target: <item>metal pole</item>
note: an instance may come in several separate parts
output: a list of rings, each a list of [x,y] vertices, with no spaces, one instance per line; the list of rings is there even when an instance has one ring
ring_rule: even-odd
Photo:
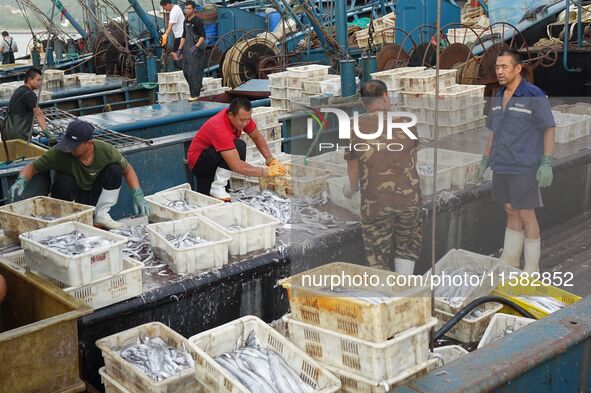
[[[93,36],[97,34],[99,29],[95,21],[95,17],[98,18],[97,9],[97,5],[95,1],[96,0],[88,0],[86,1],[88,10],[92,13],[94,17],[92,17],[87,18],[87,21],[89,26],[90,32]]]
[[[569,35],[570,27],[569,29],[570,15],[569,9],[570,7],[570,0],[566,0],[565,17],[564,31],[563,40],[563,67],[565,71],[570,72],[581,72],[581,68],[569,68],[568,63],[568,55]]]
[[[340,62],[342,97],[348,97],[352,96],[356,94],[355,72],[355,68],[356,62],[353,60],[341,60]]]
[[[345,0],[336,0],[336,8],[335,13],[337,42],[344,52],[344,53],[348,53],[348,32],[347,23],[346,4]],[[351,60],[342,60],[340,62],[342,96],[347,97],[355,95],[356,91],[355,74],[355,61]]]
[[[81,37],[85,39],[87,37],[87,33],[82,26],[71,14],[65,7],[61,2],[60,0],[52,0],[52,1],[60,12],[61,12],[64,16],[76,30],[81,36]]]

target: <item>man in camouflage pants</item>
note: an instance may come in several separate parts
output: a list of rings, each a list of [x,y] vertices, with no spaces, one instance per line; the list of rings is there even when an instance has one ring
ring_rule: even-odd
[[[346,197],[350,197],[359,190],[361,194],[361,209],[362,233],[367,259],[370,267],[392,270],[404,274],[413,274],[415,264],[419,257],[422,237],[421,193],[419,176],[416,169],[418,145],[418,139],[412,139],[400,129],[393,129],[392,139],[388,140],[385,130],[379,138],[372,140],[364,140],[352,133],[350,145],[371,143],[368,151],[356,151],[352,149],[345,153],[350,184],[344,191]],[[365,134],[374,133],[378,128],[379,116],[384,116],[383,123],[385,129],[387,112],[390,108],[390,102],[386,85],[382,81],[374,80],[364,84],[361,89],[361,96],[368,113],[359,118],[359,130]],[[400,143],[404,147],[399,151],[390,151],[385,146],[392,143]],[[412,132],[417,135],[413,127]]]

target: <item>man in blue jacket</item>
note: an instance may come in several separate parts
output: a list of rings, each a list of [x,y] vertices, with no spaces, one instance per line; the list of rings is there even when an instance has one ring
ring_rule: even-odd
[[[555,123],[548,98],[542,90],[521,78],[522,62],[519,52],[507,49],[499,54],[496,61],[496,74],[501,87],[491,102],[490,112],[487,121],[487,127],[490,131],[478,173],[480,179],[489,164],[493,172],[492,199],[503,204],[506,212],[507,220],[503,251],[500,259],[509,266],[519,267],[522,250],[525,262],[523,270],[530,273],[539,271],[540,248],[540,230],[534,209],[543,207],[540,188],[551,186],[553,177],[552,166],[552,156],[555,145]]]

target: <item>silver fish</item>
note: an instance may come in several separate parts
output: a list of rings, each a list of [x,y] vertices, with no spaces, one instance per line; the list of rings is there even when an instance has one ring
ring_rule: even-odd
[[[47,221],[53,221],[58,219],[61,217],[50,215],[39,215],[31,214],[31,217],[36,218]]]
[[[88,236],[78,231],[73,231],[67,234],[56,236],[51,236],[46,239],[39,241],[39,243],[66,255],[80,255],[101,247],[114,243],[114,241],[97,236]]]
[[[165,235],[166,240],[172,244],[176,248],[189,248],[197,246],[203,244],[211,242],[200,237],[194,233],[194,229],[190,231],[182,234],[172,233]]]
[[[471,282],[475,282],[477,277],[480,281],[487,273],[487,271],[481,272],[470,270],[466,268],[458,268],[451,272],[445,272],[445,274],[451,277],[451,282],[460,282],[465,285],[440,285],[434,289],[434,294],[437,300],[443,301],[450,304],[451,307],[460,307],[468,295],[473,291],[474,287],[468,284]],[[453,280],[457,276],[463,277],[461,280]]]
[[[177,211],[184,212],[195,210],[201,208],[202,206],[192,204],[187,201],[187,199],[180,199],[178,200],[171,200],[166,203],[165,206],[173,209]]]
[[[129,226],[118,229],[111,230],[112,233],[118,234],[127,237],[128,241],[123,249],[123,253],[127,256],[144,263],[150,262],[155,258],[145,225],[139,225],[137,226]]]
[[[190,354],[184,350],[178,349],[170,346],[160,337],[156,336],[152,337],[146,336],[140,336],[135,344],[130,345],[123,348],[112,348],[119,353],[119,355],[153,380],[159,382],[188,369],[194,368],[194,361]]]
[[[558,300],[551,297],[545,296],[524,295],[516,296],[525,302],[535,306],[543,310],[548,313],[552,313],[561,309],[568,305]]]
[[[332,296],[346,297],[350,297],[359,299],[376,305],[384,303],[394,298],[395,297],[389,297],[382,293],[377,291],[363,290],[359,288],[333,287],[331,288],[320,288],[320,291],[326,292]]]

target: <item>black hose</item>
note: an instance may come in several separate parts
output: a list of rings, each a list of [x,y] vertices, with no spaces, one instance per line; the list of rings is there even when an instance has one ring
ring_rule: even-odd
[[[502,297],[496,296],[484,296],[473,301],[466,306],[455,315],[439,329],[434,333],[434,340],[438,340],[443,336],[465,316],[477,307],[485,303],[493,302],[500,303],[509,307],[525,317],[533,319],[537,319],[533,315],[512,301]]]

